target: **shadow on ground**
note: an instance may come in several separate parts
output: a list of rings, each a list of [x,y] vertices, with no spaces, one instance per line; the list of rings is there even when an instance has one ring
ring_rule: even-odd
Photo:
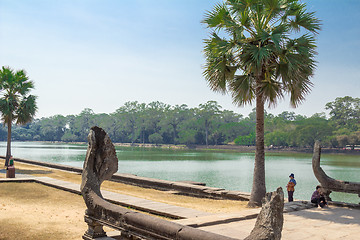
[[[348,208],[342,208],[334,207],[330,206],[329,208],[317,209],[312,209],[295,212],[287,213],[290,215],[298,216],[301,217],[306,218],[310,220],[320,220],[327,221],[335,223],[344,224],[355,224],[360,225],[360,210]]]

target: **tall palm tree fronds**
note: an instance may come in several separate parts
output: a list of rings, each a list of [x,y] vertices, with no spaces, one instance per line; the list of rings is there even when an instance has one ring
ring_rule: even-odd
[[[204,53],[206,61],[204,72],[204,76],[212,90],[223,93],[230,93],[234,103],[240,106],[256,102],[257,121],[256,134],[256,151],[253,184],[249,206],[261,205],[261,200],[266,191],[265,184],[264,155],[264,103],[274,107],[278,100],[283,98],[287,93],[290,97],[290,104],[295,107],[302,102],[310,91],[312,86],[310,79],[313,75],[316,64],[315,58],[316,52],[316,46],[315,35],[320,31],[320,22],[315,16],[315,12],[306,12],[306,5],[297,0],[227,0],[223,3],[215,5],[211,11],[206,12],[203,22],[210,30],[209,38],[204,41]]]

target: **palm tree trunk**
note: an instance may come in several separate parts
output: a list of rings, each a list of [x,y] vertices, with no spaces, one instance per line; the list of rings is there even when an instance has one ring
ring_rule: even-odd
[[[259,93],[259,90],[257,90],[256,97],[256,145],[255,158],[253,178],[253,182],[251,194],[248,206],[253,207],[257,206],[261,206],[262,199],[265,195],[266,191],[265,178],[265,161],[264,138],[264,102]]]
[[[11,131],[12,123],[11,118],[7,124],[8,126],[7,143],[7,150],[6,157],[5,166],[8,166],[10,157],[11,157]]]

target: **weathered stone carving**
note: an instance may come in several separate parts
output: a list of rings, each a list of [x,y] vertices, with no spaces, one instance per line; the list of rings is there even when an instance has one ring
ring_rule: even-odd
[[[331,191],[343,192],[348,193],[358,194],[360,198],[360,183],[358,182],[352,182],[337,180],[330,177],[326,174],[320,166],[321,149],[320,142],[316,140],[314,147],[314,151],[312,161],[312,165],[314,174],[317,179],[321,185],[324,191],[325,198],[329,201],[331,201],[330,195]]]
[[[283,226],[284,192],[280,186],[276,191],[267,193],[266,194],[262,201],[262,208],[257,218],[254,228],[250,234],[245,240],[281,240],[281,234]]]
[[[88,224],[88,229],[83,236],[83,239],[93,239],[107,236],[102,227],[104,225],[121,231],[121,235],[122,239],[149,239],[168,240],[172,239],[187,240],[231,240],[231,238],[193,228],[140,213],[119,207],[104,200],[100,191],[100,186],[103,181],[110,178],[117,170],[117,166],[118,162],[114,146],[105,131],[97,127],[92,127],[88,137],[89,142],[82,177],[81,191],[85,202],[88,208],[85,213],[85,220]]]
[[[88,217],[94,215],[93,211],[94,205],[93,192],[98,196],[102,197],[100,189],[100,186],[103,181],[110,179],[113,174],[118,170],[118,161],[115,149],[110,139],[103,129],[95,126],[91,128],[88,138],[88,148],[82,174],[81,192],[88,209],[85,216],[85,220],[88,224],[88,229],[84,236],[84,239],[89,239],[106,236],[101,224],[100,224],[94,219]]]
[[[84,198],[89,191],[93,191],[101,197],[100,186],[103,181],[110,179],[113,174],[117,172],[118,166],[118,160],[116,154],[115,148],[110,139],[103,129],[96,127],[92,127],[88,136],[88,146],[86,158],[84,164],[84,169],[82,173],[82,179],[81,190]],[[85,202],[88,202],[86,198]]]

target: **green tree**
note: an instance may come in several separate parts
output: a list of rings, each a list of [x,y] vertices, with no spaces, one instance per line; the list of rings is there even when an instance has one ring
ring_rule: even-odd
[[[181,105],[176,105],[172,107],[165,112],[166,113],[161,123],[163,127],[161,128],[166,128],[166,126],[170,126],[170,130],[172,137],[172,143],[175,144],[177,143],[179,131],[178,129],[180,124],[186,120],[190,117],[190,112],[187,105],[183,104]]]
[[[359,129],[360,125],[360,98],[353,98],[349,96],[344,96],[346,97],[339,97],[335,99],[335,101],[327,103],[325,107],[326,109],[331,111],[330,112],[331,120],[335,122],[338,127],[338,128],[345,127],[352,130],[356,130]]]
[[[288,146],[288,143],[289,133],[284,131],[278,130],[271,132],[265,135],[265,144],[268,146],[272,145],[275,146]]]
[[[200,104],[197,112],[197,116],[198,116],[200,121],[201,121],[204,128],[205,136],[205,143],[208,147],[208,145],[210,126],[212,122],[220,113],[221,106],[215,101],[208,101],[208,102],[204,104]]]
[[[73,142],[77,140],[77,136],[72,133],[69,131],[65,131],[64,135],[61,137],[61,141],[68,142]]]
[[[195,143],[195,140],[196,130],[192,129],[187,129],[183,131],[180,131],[179,134],[179,142],[187,145],[191,145]]]
[[[248,135],[252,132],[255,132],[255,124],[251,121],[249,119],[245,119],[238,122],[233,122],[222,124],[219,128],[219,129],[222,133],[223,134],[225,139],[225,143],[229,143],[234,141],[238,136],[243,136]]]
[[[333,135],[331,139],[331,143],[333,147],[346,147],[346,145],[350,145],[350,146],[353,150],[355,147],[355,145],[360,145],[360,131],[355,131],[355,132],[348,130],[350,129],[343,128],[339,128],[341,129],[335,130]]]
[[[187,116],[178,126],[178,140],[180,144],[185,144],[189,146],[193,145],[194,144],[199,144],[199,142],[197,142],[197,138],[199,133],[202,130],[200,121],[197,119],[197,115],[198,109],[196,108],[192,108],[188,110],[188,112]],[[204,141],[202,137],[202,144],[204,144]]]
[[[290,140],[289,136],[292,131],[296,128],[298,122],[306,118],[300,115],[295,115],[295,112],[289,112],[285,111],[274,117],[270,118],[265,118],[265,145],[270,146],[270,145],[277,146],[289,146],[290,144],[289,140]]]
[[[90,128],[96,125],[95,116],[93,110],[89,108],[85,108],[79,115],[75,116],[74,120],[71,123],[70,127],[73,132],[75,132],[78,137],[79,141],[84,142],[86,141],[89,131]]]
[[[129,140],[130,139],[132,145],[139,137],[139,130],[140,126],[139,121],[142,120],[141,115],[141,114],[144,110],[146,106],[144,103],[140,104],[136,101],[132,101],[134,102],[126,102],[123,106],[116,110],[115,117],[119,119],[119,121],[123,126],[123,130],[127,135]]]
[[[29,141],[33,140],[33,132],[29,128],[25,126],[22,127],[18,126],[14,126],[16,127],[12,127],[12,137],[13,141],[14,139],[22,141]]]
[[[170,108],[170,106],[161,102],[157,101],[155,101],[148,104],[144,112],[144,121],[143,142],[148,142],[144,139],[147,139],[149,141],[149,136],[155,133],[156,133],[160,134],[161,128],[161,121],[165,118],[164,113],[168,111]]]
[[[0,111],[2,115],[2,119],[7,126],[8,130],[7,139],[7,150],[6,157],[5,166],[8,166],[9,159],[11,155],[11,137],[12,123],[14,122],[18,125],[26,124],[32,120],[35,114],[37,109],[36,100],[36,96],[30,94],[30,92],[34,87],[34,83],[29,78],[24,70],[15,71],[9,67],[4,67],[4,65],[0,71],[0,86],[1,90],[0,105]]]
[[[223,110],[220,114],[221,121],[225,123],[233,123],[241,121],[243,116],[240,114],[238,114],[232,111],[228,110]]]
[[[236,141],[234,141],[236,145],[248,146],[252,146],[255,145],[256,141],[256,138],[255,133],[251,133],[248,135],[239,136],[234,140]]]
[[[295,112],[289,112],[285,111],[283,112],[277,116],[279,118],[284,120],[285,121],[292,121],[296,120],[297,116],[296,117]]]
[[[7,129],[2,125],[0,125],[0,140],[2,141],[6,141],[7,137]]]
[[[295,107],[302,101],[312,85],[310,78],[313,74],[315,66],[315,38],[312,34],[316,34],[320,28],[319,20],[315,17],[313,12],[306,12],[306,5],[301,3],[297,0],[228,0],[221,4],[216,4],[212,11],[207,12],[203,23],[212,30],[210,38],[205,41],[204,53],[206,60],[204,75],[212,90],[224,93],[231,92],[234,103],[240,105],[251,104],[255,99],[256,107],[256,148],[253,181],[249,206],[259,206],[266,192],[265,181],[264,124],[264,103],[276,105],[278,98],[282,98],[285,93],[289,93],[291,104]],[[300,37],[290,38],[292,34]]]
[[[66,119],[67,118],[61,115],[56,115],[51,117],[42,119],[42,120],[39,125],[40,125],[39,132],[43,139],[43,140],[48,141],[60,141],[65,132],[66,123],[67,123]]]
[[[234,141],[234,140],[240,133],[243,130],[240,125],[240,122],[243,121],[242,116],[241,114],[234,113],[233,111],[225,110],[220,111],[215,123],[212,124],[216,126],[215,131],[213,131],[210,137],[211,140],[213,144],[217,145],[218,144],[226,144]]]
[[[163,141],[163,136],[162,138],[161,134],[157,133],[152,133],[154,134],[149,135],[149,142],[152,143],[156,144],[157,145],[162,143]]]
[[[333,128],[329,123],[329,121],[323,116],[316,114],[311,117],[300,121],[299,125],[293,130],[292,135],[293,141],[296,145],[296,146],[313,148],[316,140],[321,140],[324,144],[328,144],[327,142],[332,134]]]

